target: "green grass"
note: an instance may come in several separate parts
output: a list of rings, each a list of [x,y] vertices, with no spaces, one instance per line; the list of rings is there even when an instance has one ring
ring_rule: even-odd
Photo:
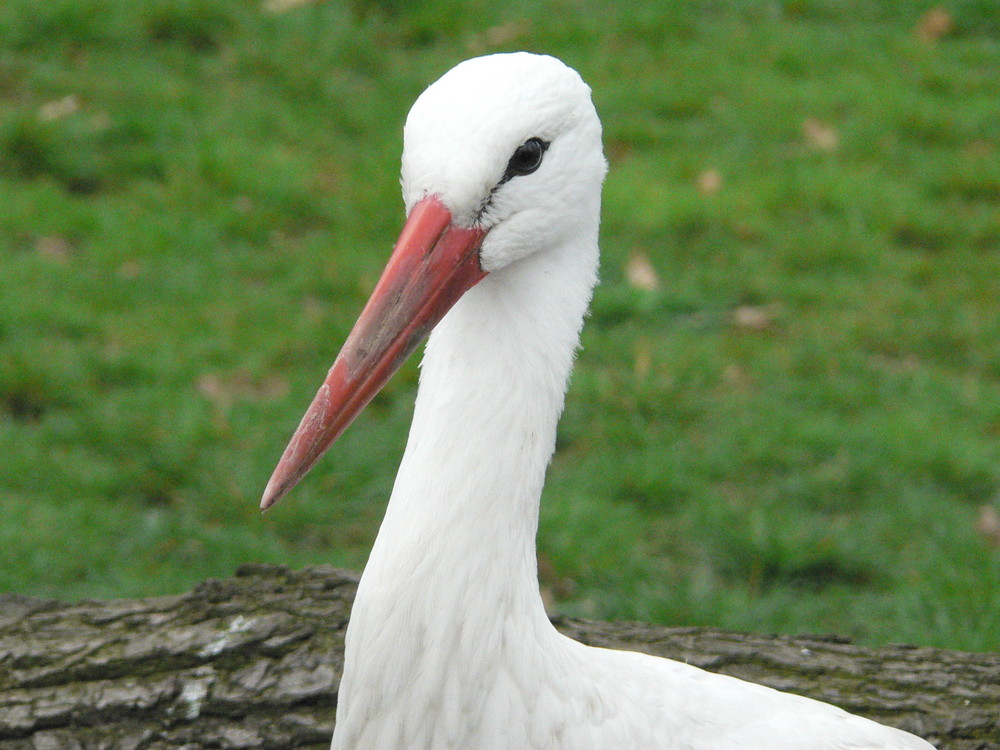
[[[290,499],[262,518],[255,505],[271,469],[381,269],[402,218],[397,179],[402,119],[416,94],[453,64],[474,54],[520,48],[557,54],[582,72],[594,89],[612,168],[605,190],[602,271],[543,500],[539,540],[543,584],[565,613],[776,632],[837,632],[867,643],[906,642],[976,650],[1000,649],[1000,542],[977,530],[976,517],[1000,506],[1000,27],[991,0],[945,2],[954,26],[934,41],[915,32],[927,3],[754,2],[616,3],[311,2],[279,13],[236,0],[161,0],[149,3],[10,0],[0,6],[0,469],[0,590],[69,598],[135,596],[178,591],[249,561],[364,566],[404,443],[417,376],[410,362]],[[634,287],[626,269],[636,256],[647,258],[661,281],[655,290]]]

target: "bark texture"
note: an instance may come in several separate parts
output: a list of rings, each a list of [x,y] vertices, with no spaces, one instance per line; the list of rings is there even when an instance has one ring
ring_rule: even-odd
[[[247,566],[230,579],[205,581],[188,594],[132,601],[86,601],[73,604],[11,595],[0,596],[0,750],[89,750],[98,748],[161,750],[326,748],[332,731],[346,625],[357,582],[355,574],[320,566],[296,572],[272,566]],[[1000,750],[1000,654],[975,654],[894,646],[876,650],[858,647],[838,638],[770,637],[691,628],[679,629],[556,618],[558,628],[588,644],[645,651],[817,698],[924,736],[938,747],[959,750]]]

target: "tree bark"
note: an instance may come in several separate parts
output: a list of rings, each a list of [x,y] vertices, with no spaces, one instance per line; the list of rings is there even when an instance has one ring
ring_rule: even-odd
[[[187,594],[139,600],[62,602],[11,595],[0,596],[0,749],[5,750],[177,750],[327,747],[333,727],[337,688],[343,663],[344,634],[357,583],[356,575],[322,566],[295,572],[269,566],[246,566],[231,579],[205,581]],[[926,737],[938,747],[966,750],[1000,750],[1000,654],[977,654],[897,646],[872,650],[827,637],[771,637],[692,628],[663,628],[636,624],[592,622],[559,616],[554,623],[566,634],[589,644],[646,651],[823,700]]]

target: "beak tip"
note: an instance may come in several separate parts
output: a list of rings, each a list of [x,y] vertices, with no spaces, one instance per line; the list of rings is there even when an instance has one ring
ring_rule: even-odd
[[[261,513],[265,512],[278,502],[287,490],[274,480],[273,476],[265,488],[260,504]]]

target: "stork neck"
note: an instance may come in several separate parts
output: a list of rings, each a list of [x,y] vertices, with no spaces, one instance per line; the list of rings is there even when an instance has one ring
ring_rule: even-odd
[[[540,494],[582,322],[596,276],[596,225],[590,243],[525,258],[493,273],[466,294],[437,327],[427,345],[410,436],[385,517],[358,589],[347,634],[344,672],[339,695],[334,748],[442,747],[435,739],[419,740],[420,732],[437,732],[444,726],[435,712],[452,703],[472,718],[483,710],[483,680],[506,664],[523,664],[558,649],[558,636],[545,615],[538,587],[535,545]],[[443,692],[452,698],[437,702]]]
[[[481,596],[490,596],[490,583],[497,584],[493,594],[507,599],[514,590],[537,599],[535,544],[539,501],[546,467],[554,449],[556,429],[582,321],[594,280],[594,270],[581,263],[577,247],[571,262],[558,251],[528,257],[490,275],[464,296],[436,329],[427,346],[410,437],[383,525],[365,575],[375,575],[383,565],[393,572],[389,580],[414,582],[414,576],[430,576],[438,587],[444,579],[460,586],[474,586]]]

